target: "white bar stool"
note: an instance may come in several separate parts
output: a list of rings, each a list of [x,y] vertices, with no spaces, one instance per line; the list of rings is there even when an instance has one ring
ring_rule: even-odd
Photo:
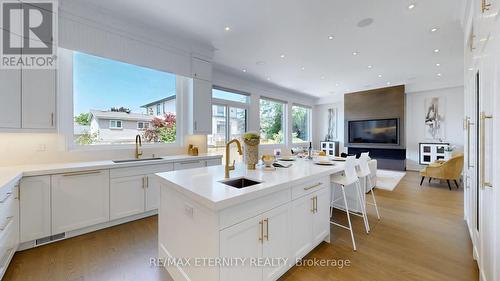
[[[353,230],[351,222],[350,215],[351,214],[362,217],[364,222],[366,232],[369,233],[368,219],[367,219],[364,201],[362,198],[363,193],[361,191],[361,187],[359,179],[357,175],[356,168],[356,160],[355,156],[348,156],[345,162],[345,170],[343,175],[336,175],[332,177],[331,182],[333,184],[340,185],[342,192],[342,198],[335,199],[334,194],[334,187],[332,186],[330,209],[330,216],[333,220],[333,212],[334,204],[337,200],[344,199],[344,206],[348,221],[348,226],[343,225],[338,223],[331,220],[330,223],[334,225],[345,229],[350,231],[354,251],[357,250],[354,237]],[[358,194],[358,198],[361,210],[361,214],[354,213],[349,210],[346,196],[345,192],[345,188],[354,185],[356,189]]]
[[[375,207],[376,212],[378,220],[380,220],[380,216],[374,192],[374,187],[371,180],[371,172],[368,163],[370,159],[369,154],[367,151],[366,153],[362,153],[359,159],[359,170],[357,174],[359,179],[360,178],[364,178],[365,187],[364,188],[365,192],[369,189],[372,196],[373,202],[369,202],[365,199],[367,205],[370,205]]]

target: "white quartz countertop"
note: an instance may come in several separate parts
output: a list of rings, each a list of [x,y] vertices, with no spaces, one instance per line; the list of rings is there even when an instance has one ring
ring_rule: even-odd
[[[224,165],[160,173],[156,174],[162,182],[167,184],[167,188],[173,188],[203,205],[214,210],[220,210],[236,204],[260,197],[287,188],[296,183],[310,179],[310,180],[323,177],[340,172],[344,170],[344,162],[335,162],[335,166],[325,166],[313,164],[313,160],[297,159],[290,168],[278,168],[274,171],[267,171],[257,168],[257,170],[247,170],[244,165],[237,165],[235,170],[229,172],[232,179],[243,177],[262,182],[259,184],[239,189],[224,184],[219,181],[224,180]]]
[[[223,156],[215,154],[199,154],[198,156],[180,155],[165,156],[158,160],[139,161],[135,162],[115,163],[111,160],[94,161],[86,162],[51,163],[49,164],[24,165],[20,166],[0,167],[0,188],[4,187],[12,182],[18,181],[22,176],[37,176],[72,172],[99,169],[108,169],[160,164],[170,163],[180,161],[198,160],[219,159]]]

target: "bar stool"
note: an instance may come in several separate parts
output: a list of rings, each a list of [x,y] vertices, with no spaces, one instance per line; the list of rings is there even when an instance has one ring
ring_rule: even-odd
[[[364,184],[365,184],[364,188],[365,192],[369,189],[372,196],[373,202],[369,202],[365,198],[366,204],[366,205],[370,205],[375,207],[376,212],[378,220],[380,220],[380,217],[378,208],[374,192],[374,186],[372,186],[371,173],[368,163],[370,159],[369,154],[367,151],[366,153],[362,153],[359,159],[359,169],[357,172],[358,178],[364,178]]]
[[[331,180],[332,186],[330,209],[330,216],[333,220],[333,213],[334,203],[339,200],[342,199],[344,200],[344,206],[348,221],[348,226],[343,225],[338,223],[331,220],[330,223],[334,225],[345,229],[350,231],[354,251],[357,250],[354,237],[353,230],[351,222],[350,214],[362,217],[364,222],[366,232],[369,233],[368,219],[367,219],[364,201],[361,197],[365,194],[361,192],[361,187],[359,179],[357,175],[356,168],[356,160],[355,156],[348,156],[345,162],[345,170],[343,175],[334,175]],[[361,210],[361,214],[359,214],[349,211],[345,190],[346,187],[351,187],[354,185],[356,189]],[[342,197],[343,198],[335,199],[334,194],[334,188],[333,184],[340,185],[342,192]]]

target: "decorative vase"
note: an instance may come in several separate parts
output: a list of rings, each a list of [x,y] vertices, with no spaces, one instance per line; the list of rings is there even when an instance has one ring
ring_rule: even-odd
[[[258,160],[260,139],[246,139],[244,140],[245,154],[245,161],[247,165],[247,169],[251,170],[255,170],[256,168],[256,164],[258,163],[259,159]]]

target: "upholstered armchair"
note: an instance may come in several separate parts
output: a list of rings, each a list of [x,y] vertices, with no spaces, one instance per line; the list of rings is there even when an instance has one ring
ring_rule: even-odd
[[[447,161],[439,160],[431,164],[421,171],[420,174],[422,176],[420,184],[421,185],[426,177],[429,177],[429,182],[433,179],[446,180],[448,184],[449,189],[451,190],[450,180],[454,181],[457,188],[459,188],[458,180],[459,180],[463,169],[464,157],[463,152],[454,156]]]

